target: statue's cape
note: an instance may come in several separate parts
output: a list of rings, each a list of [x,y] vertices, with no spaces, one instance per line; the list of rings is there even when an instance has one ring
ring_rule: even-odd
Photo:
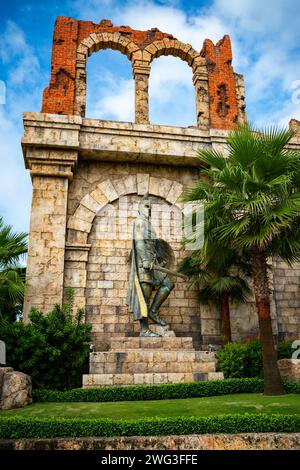
[[[135,241],[136,239],[136,220],[133,225],[133,242],[130,257],[131,268],[130,271],[128,295],[127,298],[128,310],[132,313],[135,320],[140,320],[143,318],[148,316],[148,309],[140,281],[139,270],[137,260],[137,253]],[[174,263],[174,253],[170,245],[165,241],[161,239],[156,239],[156,243],[157,263],[159,264],[164,261],[164,266],[168,268],[172,267]],[[149,227],[147,227],[144,236],[147,237]],[[151,231],[152,235],[155,233],[152,229]]]
[[[129,312],[133,313],[134,319],[136,320],[140,320],[144,317],[148,317],[148,310],[147,306],[139,279],[136,253],[135,240],[135,233],[133,233],[133,244],[131,254],[131,265],[129,281],[129,285],[127,301],[128,307]]]

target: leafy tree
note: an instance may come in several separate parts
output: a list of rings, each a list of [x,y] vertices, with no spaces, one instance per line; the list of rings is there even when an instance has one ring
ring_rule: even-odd
[[[21,314],[25,287],[25,268],[20,265],[21,258],[27,253],[27,234],[13,232],[11,225],[5,225],[2,217],[0,217],[0,314],[11,321],[15,321],[18,314]]]
[[[228,153],[226,156],[214,149],[199,150],[198,157],[208,167],[203,171],[208,179],[199,181],[186,191],[185,200],[205,203],[205,216],[218,221],[213,230],[214,239],[223,241],[235,249],[246,254],[251,261],[251,269],[258,316],[263,355],[264,385],[265,394],[280,394],[284,393],[277,364],[277,358],[274,344],[270,312],[270,292],[267,259],[274,256],[291,263],[300,259],[300,153],[286,148],[294,134],[292,131],[272,128],[259,132],[248,124],[230,133],[227,142]]]
[[[214,241],[210,240],[208,235],[202,250],[194,252],[183,260],[179,269],[194,280],[191,286],[198,288],[198,295],[200,303],[205,304],[211,303],[220,309],[221,323],[221,331],[222,345],[226,344],[232,340],[231,332],[230,313],[230,301],[245,302],[250,291],[245,275],[249,273],[249,262],[239,257],[237,252]]]
[[[5,319],[0,319],[1,338],[6,342],[8,365],[28,374],[32,377],[33,383],[41,387],[61,390],[81,386],[81,377],[89,355],[88,336],[92,326],[82,322],[84,314],[83,310],[79,309],[76,314],[73,314],[73,293],[70,289],[68,293],[68,300],[63,306],[55,305],[51,313],[45,314],[33,308],[29,314],[30,324],[22,321],[12,323]]]

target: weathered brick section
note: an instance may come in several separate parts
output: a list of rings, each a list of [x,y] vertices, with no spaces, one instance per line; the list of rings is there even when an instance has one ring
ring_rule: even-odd
[[[245,97],[243,79],[241,75],[235,75],[231,64],[232,56],[229,36],[226,36],[215,45],[206,38],[201,52],[194,50],[192,46],[181,42],[170,34],[161,32],[156,28],[146,31],[134,30],[128,26],[115,26],[108,20],[103,20],[98,24],[87,21],[78,21],[72,18],[58,17],[55,24],[53,40],[51,78],[49,87],[44,90],[42,109],[42,113],[71,114],[85,116],[86,98],[86,61],[91,54],[103,49],[110,49],[117,50],[126,55],[132,64],[135,87],[135,122],[141,124],[149,124],[148,87],[148,81],[151,70],[151,64],[154,59],[163,55],[171,55],[177,57],[186,62],[193,70],[193,83],[195,88],[196,102],[197,126],[202,129],[216,128],[225,129],[230,129],[237,123],[245,122]]]
[[[173,38],[172,34],[162,33],[156,28],[146,31],[134,30],[128,26],[113,26],[109,20],[103,20],[98,24],[88,21],[79,21],[75,19],[62,16],[56,18],[53,37],[52,55],[51,78],[49,87],[44,90],[42,109],[42,113],[65,114],[74,114],[75,83],[76,69],[76,51],[79,44],[93,33],[119,33],[125,36],[142,49],[153,42],[165,38]]]
[[[231,64],[232,60],[232,55],[231,42],[229,36],[225,35],[215,46],[212,41],[206,38],[200,55],[206,59],[208,71],[209,94],[210,100],[210,128],[231,129],[237,122],[239,113],[238,108],[236,90],[236,86],[233,68]]]
[[[53,38],[52,54],[51,77],[49,87],[44,90],[42,108],[42,113],[65,114],[73,114],[75,86],[76,60],[76,52],[78,40],[78,21],[74,19],[65,17],[57,17],[55,24]]]

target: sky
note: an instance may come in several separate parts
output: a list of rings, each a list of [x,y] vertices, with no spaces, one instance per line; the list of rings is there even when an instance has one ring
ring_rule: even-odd
[[[28,232],[29,227],[31,196],[31,183],[29,174],[24,165],[20,142],[23,133],[22,112],[39,112],[41,108],[42,91],[48,84],[50,77],[52,34],[56,16],[68,16],[97,23],[104,19],[109,19],[116,25],[127,25],[137,29],[145,30],[156,27],[191,45],[197,50],[201,50],[204,39],[209,38],[216,42],[226,34],[230,34],[233,50],[233,66],[236,72],[243,74],[245,79],[247,112],[249,120],[259,127],[270,125],[286,126],[291,118],[300,119],[300,51],[299,0],[203,0],[195,1],[173,0],[38,0],[0,0],[0,214],[15,230]],[[87,104],[87,117],[128,121],[133,121],[134,98],[131,65],[126,56],[117,51],[106,50],[93,55],[88,59]],[[149,88],[150,104],[150,121],[154,124],[161,124],[182,126],[195,125],[195,107],[191,68],[178,58],[160,57],[152,63]]]

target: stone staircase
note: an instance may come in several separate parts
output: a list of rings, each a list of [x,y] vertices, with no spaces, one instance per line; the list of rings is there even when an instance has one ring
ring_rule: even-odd
[[[172,331],[166,331],[164,336],[160,338],[130,337],[121,336],[111,338],[110,350],[106,351],[94,352],[90,354],[90,373],[83,376],[83,388],[102,386],[119,385],[158,384],[167,383],[188,382],[218,379],[223,379],[223,374],[216,371],[215,353],[206,351],[196,351],[193,347],[192,337],[176,337]]]

